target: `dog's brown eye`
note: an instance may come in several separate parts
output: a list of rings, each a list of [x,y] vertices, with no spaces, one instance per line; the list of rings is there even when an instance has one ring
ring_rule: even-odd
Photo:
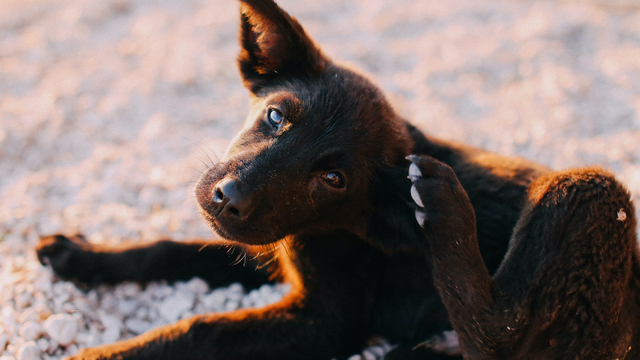
[[[279,110],[273,109],[269,109],[267,115],[269,122],[273,125],[277,127],[281,124],[283,120],[283,116],[281,112]]]
[[[330,172],[325,174],[321,175],[322,179],[326,182],[331,186],[335,188],[343,188],[345,185],[344,177],[341,173],[337,172]]]

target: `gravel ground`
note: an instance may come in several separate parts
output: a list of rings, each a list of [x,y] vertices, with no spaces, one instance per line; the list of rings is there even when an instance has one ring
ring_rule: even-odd
[[[133,284],[84,290],[58,279],[36,261],[32,248],[40,234],[83,232],[94,242],[149,241],[163,236],[178,240],[212,235],[196,215],[192,186],[205,165],[221,154],[241,125],[249,103],[236,69],[238,3],[225,0],[58,0],[0,1],[0,257],[0,360],[58,359],[83,347],[130,337],[145,330],[196,313],[262,305],[277,300],[287,286],[264,287],[248,293],[237,284],[225,289],[210,289],[198,279],[169,286],[160,282],[144,287]],[[311,2],[280,0],[281,5],[295,15],[333,58],[346,60],[374,76],[401,113],[432,134],[477,145],[507,155],[520,155],[557,169],[596,164],[615,171],[637,199],[640,194],[640,11],[633,0],[579,2],[487,0],[398,0],[394,1],[330,0]],[[377,360],[390,346],[380,341],[360,357]]]

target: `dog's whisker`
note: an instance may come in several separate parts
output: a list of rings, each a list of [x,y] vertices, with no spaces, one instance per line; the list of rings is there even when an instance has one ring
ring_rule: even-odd
[[[262,269],[267,266],[271,263],[277,259],[278,255],[276,254],[269,259],[269,260],[263,264],[259,264],[256,268],[258,269]]]
[[[211,164],[210,166],[205,163],[205,162],[201,160],[201,161],[205,167],[206,168],[208,169],[214,166],[215,166],[216,163],[219,162],[219,158],[214,154],[218,161],[214,162],[213,160],[206,151],[201,145],[200,143],[196,143],[196,142],[188,138],[185,138],[188,140],[198,147],[207,157]]]

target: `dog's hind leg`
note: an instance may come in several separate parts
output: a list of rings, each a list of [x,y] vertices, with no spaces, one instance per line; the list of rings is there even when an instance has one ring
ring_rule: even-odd
[[[502,265],[492,279],[483,263],[478,248],[473,210],[467,196],[450,168],[430,158],[411,156],[414,192],[418,204],[417,217],[423,228],[434,265],[434,280],[446,306],[466,359],[601,359],[630,358],[637,350],[634,329],[638,316],[638,246],[635,232],[636,220],[628,192],[609,174],[598,169],[573,170],[545,175],[531,185],[526,206],[512,238],[509,250]]]
[[[256,287],[269,281],[266,268],[256,269],[262,264],[254,255],[245,253],[241,250],[234,251],[232,246],[208,241],[178,242],[166,240],[140,245],[111,247],[95,245],[88,242],[81,236],[68,237],[61,235],[42,237],[36,249],[39,260],[44,264],[50,264],[55,273],[62,277],[89,284],[104,283],[115,283],[129,280],[143,283],[155,280],[175,281],[184,280],[197,276],[205,280],[214,288],[238,282],[249,288]]]

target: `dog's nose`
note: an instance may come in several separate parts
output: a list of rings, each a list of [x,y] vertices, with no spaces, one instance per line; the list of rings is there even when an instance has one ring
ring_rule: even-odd
[[[224,178],[214,186],[212,198],[212,204],[216,211],[216,216],[236,217],[241,219],[245,219],[249,212],[250,208],[250,201],[248,197],[243,196],[239,190],[238,181],[231,178]]]

